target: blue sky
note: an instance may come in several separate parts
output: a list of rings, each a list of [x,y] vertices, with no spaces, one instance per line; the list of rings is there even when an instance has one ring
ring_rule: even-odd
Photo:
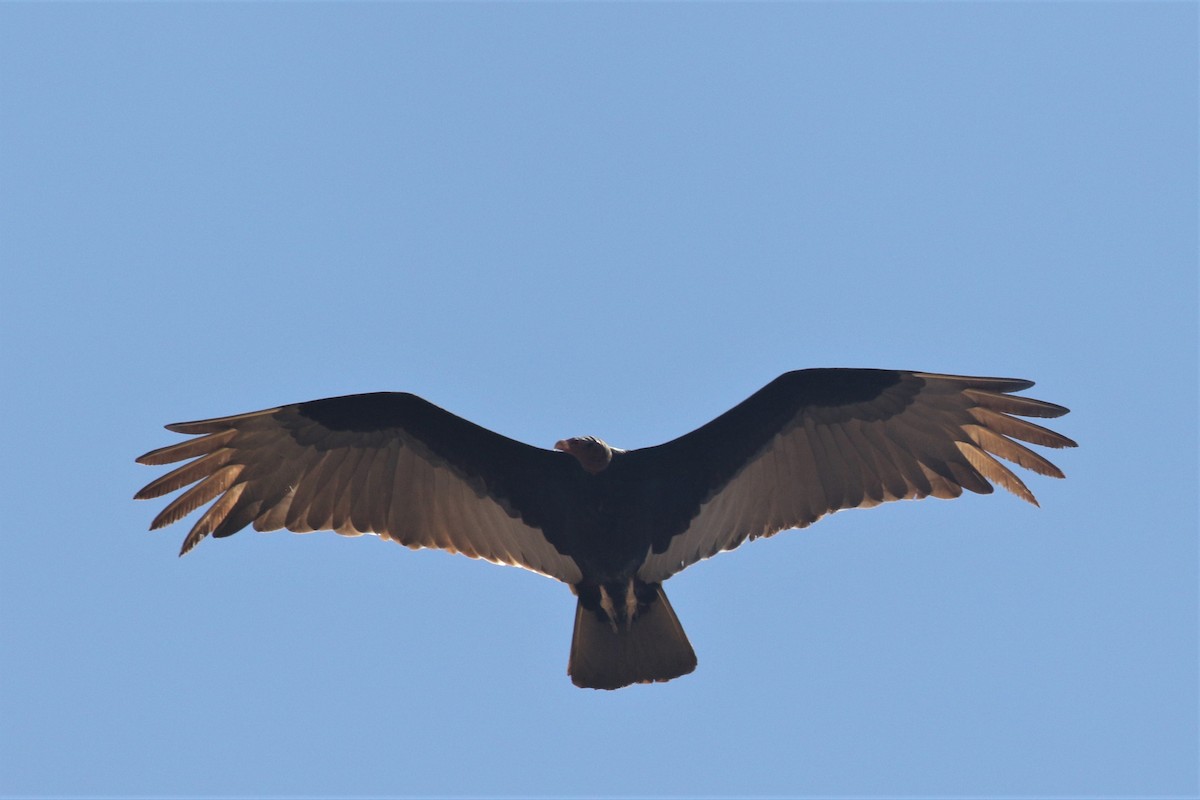
[[[1193,795],[1197,793],[1197,12],[1196,4],[183,4],[0,4],[0,339],[5,390],[4,529],[0,547],[0,795],[788,795]],[[145,532],[160,504],[129,500],[157,471],[132,463],[139,453],[177,440],[161,424],[367,390],[409,390],[506,435],[540,445],[591,432],[627,448],[669,440],[724,411],[783,371],[810,366],[867,366],[1034,378],[1033,395],[1074,409],[1054,426],[1082,445],[1053,455],[1068,480],[1028,479],[1042,509],[1000,494],[851,511],[694,566],[666,586],[701,661],[691,677],[609,693],[576,690],[564,675],[575,599],[564,586],[520,570],[364,539],[244,532],[175,558],[186,526]]]

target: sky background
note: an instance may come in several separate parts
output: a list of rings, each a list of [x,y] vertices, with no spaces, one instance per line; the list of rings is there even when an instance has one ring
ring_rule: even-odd
[[[0,366],[5,379],[0,611],[0,794],[153,796],[668,795],[1195,795],[1197,791],[1197,6],[1193,4],[68,4],[0,4]],[[1074,409],[1052,425],[1082,446],[1050,454],[1068,480],[1027,476],[1040,510],[1002,493],[849,512],[694,566],[666,586],[700,659],[696,673],[670,683],[604,693],[573,688],[565,673],[575,600],[565,586],[527,572],[374,540],[245,532],[175,558],[188,524],[145,532],[163,501],[133,503],[132,493],[163,471],[134,464],[139,453],[179,440],[163,424],[366,390],[408,390],[505,435],[540,445],[591,432],[625,448],[659,443],[699,426],[786,370],[814,366],[880,367],[1033,378],[1033,395]]]

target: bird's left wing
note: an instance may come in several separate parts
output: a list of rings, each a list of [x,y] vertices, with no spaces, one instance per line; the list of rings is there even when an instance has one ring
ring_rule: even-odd
[[[1045,475],[1063,477],[1058,468],[1014,439],[1051,447],[1076,446],[1069,438],[1017,417],[1056,417],[1068,412],[1061,406],[1011,394],[1032,385],[1032,381],[865,369],[809,369],[783,375],[733,409],[691,433],[660,446],[631,451],[620,458],[621,479],[655,495],[642,504],[651,509],[649,520],[630,520],[629,525],[646,525],[652,548],[637,574],[645,581],[661,581],[689,565],[750,539],[809,524],[838,509],[873,506],[886,501],[932,496],[951,499],[966,490],[990,494],[994,482],[1033,504],[1037,501],[1022,481],[992,455]]]
[[[378,393],[331,398],[227,417],[167,425],[173,431],[198,437],[144,454],[137,461],[151,466],[195,459],[152,482],[136,494],[137,499],[157,497],[196,483],[155,517],[151,529],[168,525],[215,499],[186,536],[181,553],[186,553],[208,535],[226,537],[251,524],[260,532],[284,528],[298,533],[329,529],[348,536],[371,532],[414,548],[438,548],[499,563],[520,566],[572,583],[579,581],[579,566],[547,537],[543,528],[557,529],[574,470],[570,456],[529,446],[492,432],[408,393]]]

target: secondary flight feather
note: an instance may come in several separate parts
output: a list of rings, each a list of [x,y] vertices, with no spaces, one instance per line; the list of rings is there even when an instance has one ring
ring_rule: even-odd
[[[147,500],[189,487],[154,518],[152,530],[171,524],[212,501],[184,539],[181,556],[207,536],[226,537],[252,524],[256,530],[333,531],[345,535],[375,534],[413,548],[437,548],[532,570],[569,584],[578,598],[568,672],[578,686],[611,690],[634,683],[669,680],[694,670],[697,658],[660,585],[685,567],[752,539],[811,524],[830,512],[898,500],[992,492],[994,483],[1033,504],[1037,501],[1021,479],[995,456],[1048,477],[1064,477],[1060,469],[1020,442],[1054,448],[1075,447],[1075,441],[1021,417],[1054,418],[1069,411],[1061,406],[1014,394],[1034,385],[1026,380],[867,369],[807,369],[784,374],[734,408],[696,430],[661,445],[624,452],[593,436],[563,439],[551,451],[508,439],[408,393],[374,393],[324,399],[232,416],[168,425],[167,429],[195,437],[138,457],[144,465],[189,462],[148,484],[134,497]]]

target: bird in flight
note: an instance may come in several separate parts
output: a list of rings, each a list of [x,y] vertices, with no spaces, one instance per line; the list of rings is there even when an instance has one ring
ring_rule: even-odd
[[[257,530],[332,531],[349,536],[372,534],[415,548],[436,548],[536,571],[568,584],[578,599],[567,673],[577,686],[600,689],[669,680],[693,671],[697,658],[663,590],[663,582],[690,565],[753,539],[812,524],[828,513],[896,500],[993,492],[993,482],[1036,506],[1034,495],[996,456],[1043,475],[1062,478],[1062,471],[1019,441],[1054,448],[1075,447],[1075,441],[1019,417],[1054,418],[1069,411],[1061,406],[1013,394],[1034,385],[1027,380],[868,369],[809,369],[785,373],[735,407],[699,428],[661,445],[625,451],[592,436],[563,439],[551,451],[521,443],[474,424],[409,393],[371,393],[316,400],[261,411],[165,426],[193,438],[152,451],[136,460],[146,465],[188,462],[151,482],[134,496],[152,499],[194,484],[153,519],[151,530],[172,524],[213,499],[183,541],[181,556],[207,536],[227,537],[251,524]]]

